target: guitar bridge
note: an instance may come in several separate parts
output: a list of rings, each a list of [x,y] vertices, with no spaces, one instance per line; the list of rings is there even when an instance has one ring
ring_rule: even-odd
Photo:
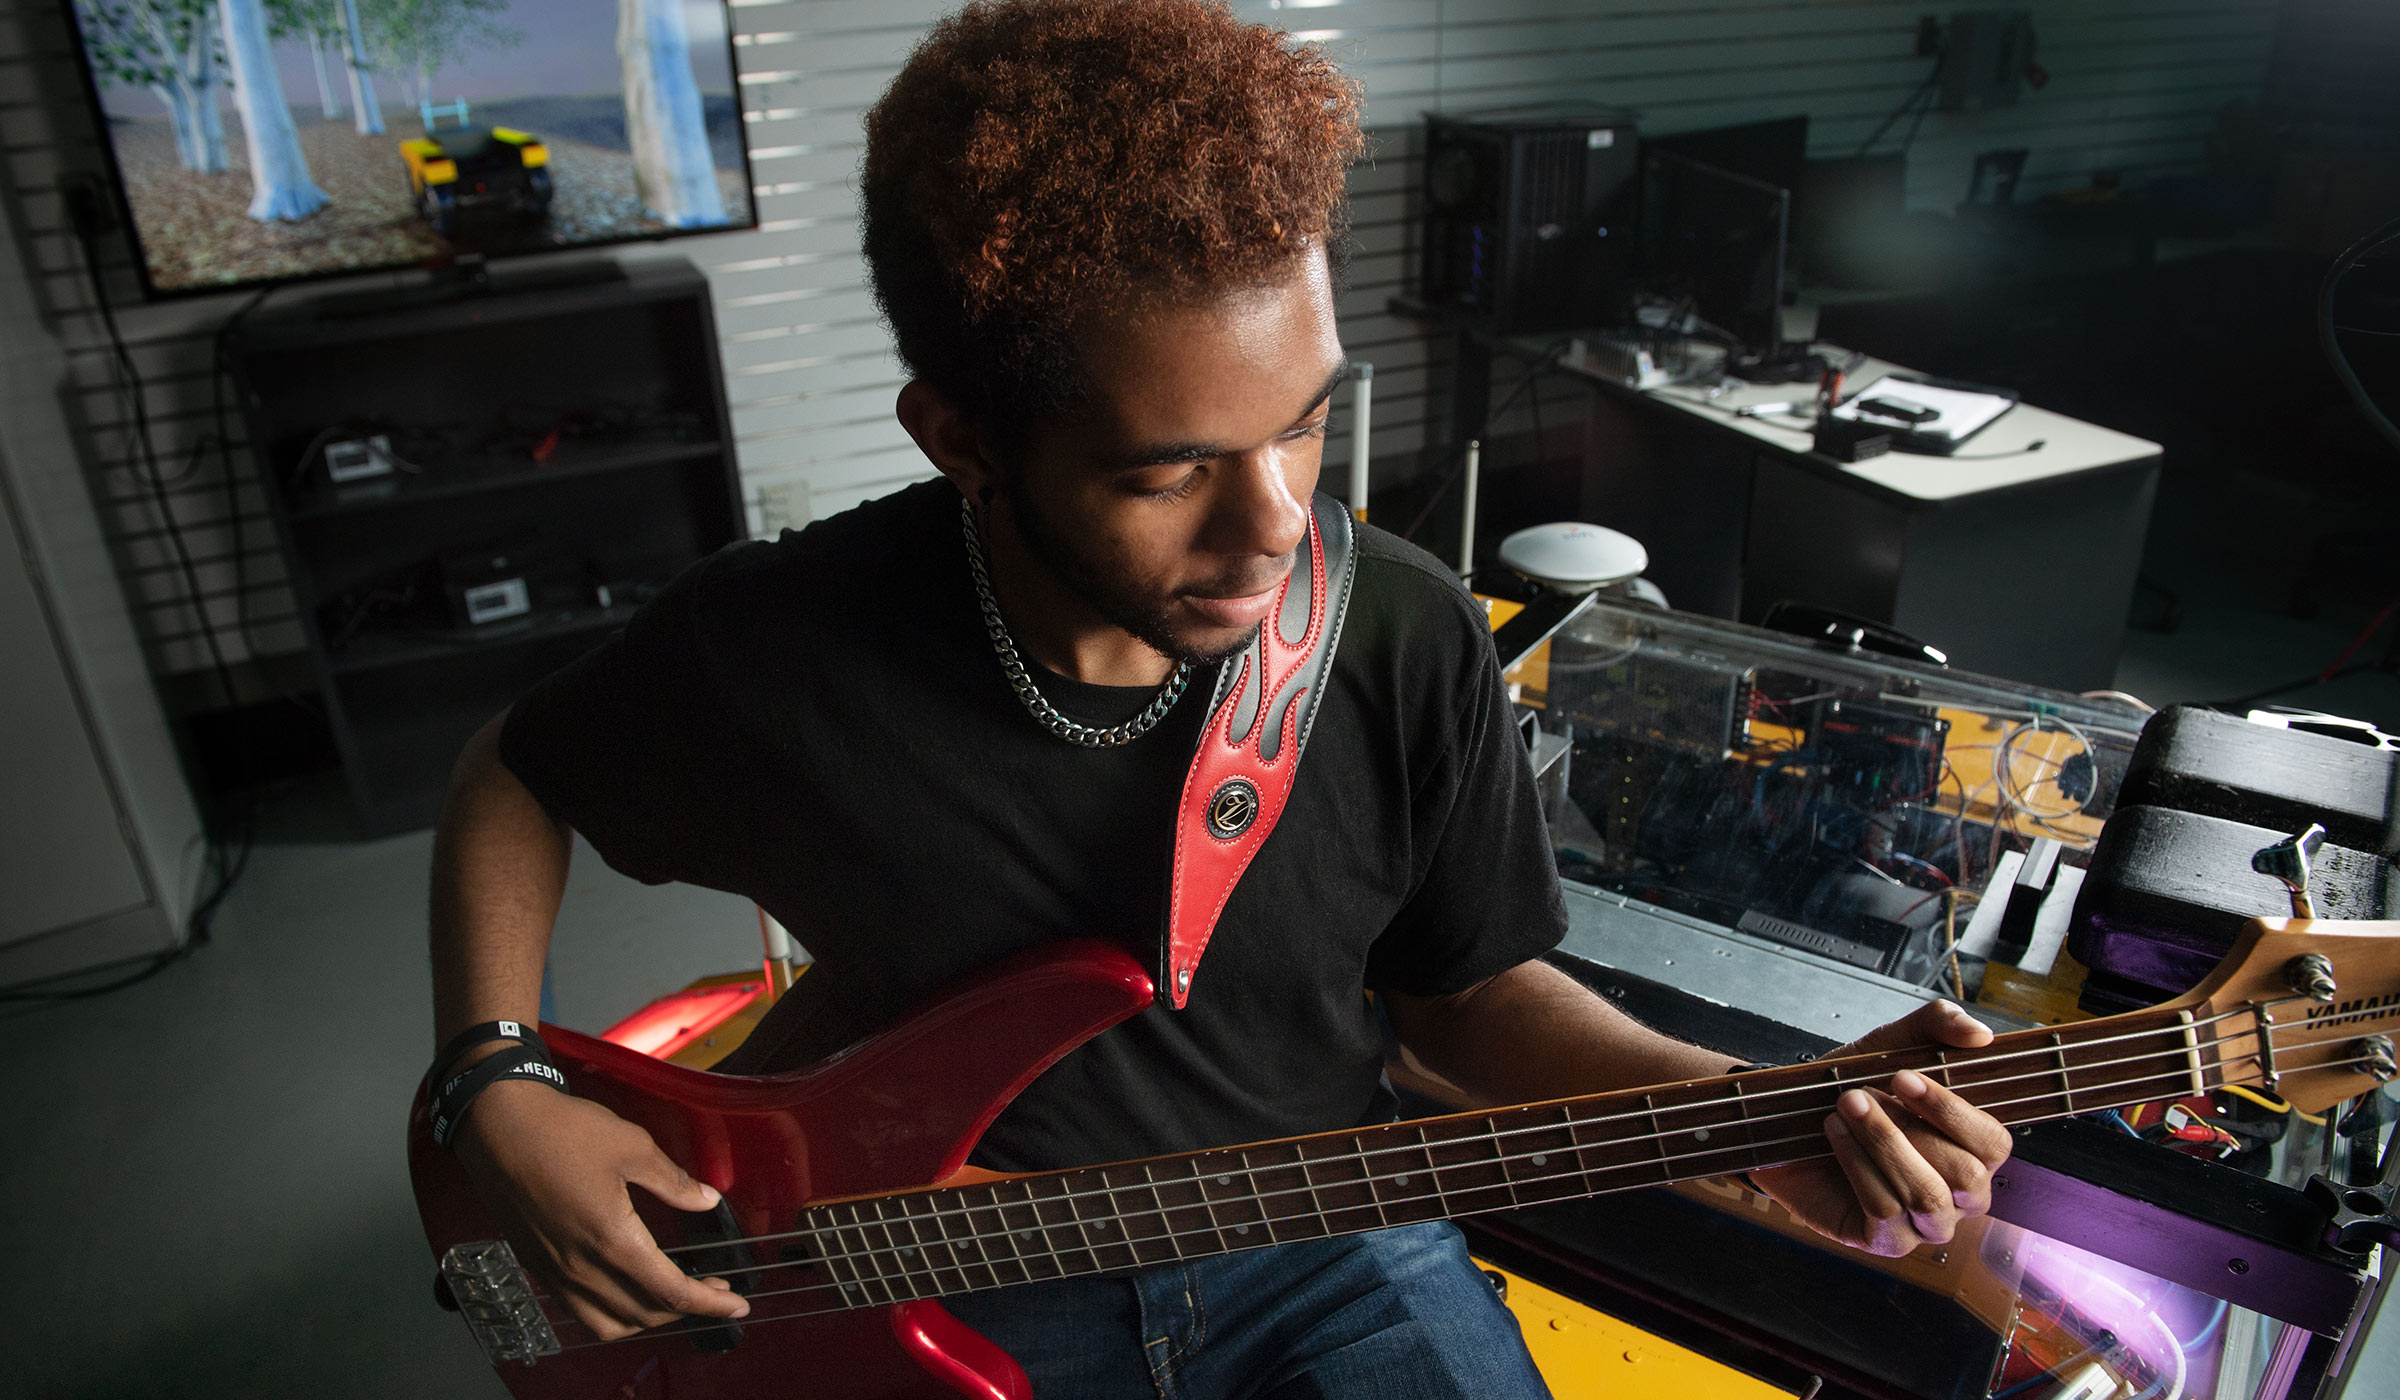
[[[543,1314],[528,1276],[505,1240],[464,1243],[447,1250],[440,1262],[440,1272],[458,1309],[490,1362],[522,1361],[532,1365],[539,1357],[557,1354],[562,1349],[549,1319]]]

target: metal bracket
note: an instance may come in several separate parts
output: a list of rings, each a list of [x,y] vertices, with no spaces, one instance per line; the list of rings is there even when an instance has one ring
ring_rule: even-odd
[[[521,1361],[530,1363],[563,1350],[548,1318],[543,1314],[530,1279],[505,1240],[462,1243],[445,1252],[440,1262],[441,1275],[456,1306],[490,1362]]]
[[[2252,864],[2254,871],[2278,880],[2285,885],[2290,895],[2293,918],[2314,919],[2313,905],[2308,892],[2313,858],[2324,842],[2327,833],[2324,825],[2312,823],[2305,831],[2253,853]]]
[[[2400,1192],[2400,1135],[2384,1152],[2377,1182],[2367,1186],[2343,1185],[2322,1174],[2312,1176],[2304,1189],[2305,1198],[2328,1217],[2323,1239],[2330,1247],[2354,1254],[2364,1254],[2377,1245],[2400,1248],[2400,1215],[2394,1215],[2395,1194]]]

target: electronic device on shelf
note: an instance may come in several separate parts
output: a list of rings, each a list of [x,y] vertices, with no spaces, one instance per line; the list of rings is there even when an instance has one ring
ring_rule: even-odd
[[[1459,117],[1427,114],[1421,295],[1429,309],[1462,314],[1495,334],[1543,332],[1614,324],[1622,318],[1631,289],[1638,191],[1639,137],[1633,114],[1621,110],[1562,107],[1518,109]]]

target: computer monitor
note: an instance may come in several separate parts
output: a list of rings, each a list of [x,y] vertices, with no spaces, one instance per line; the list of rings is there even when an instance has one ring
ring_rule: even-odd
[[[1671,154],[1774,185],[1792,193],[1797,207],[1806,169],[1809,117],[1800,115],[1766,121],[1654,136],[1646,143],[1649,150]]]
[[[1662,151],[1647,162],[1644,216],[1649,288],[1678,300],[1695,316],[1736,342],[1727,369],[1738,376],[1771,383],[1810,378],[1813,368],[1804,345],[1788,347],[1781,338],[1781,312],[1791,197],[1784,187]]]

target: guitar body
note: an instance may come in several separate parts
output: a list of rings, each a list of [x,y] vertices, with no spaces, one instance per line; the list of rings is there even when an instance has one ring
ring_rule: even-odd
[[[1020,957],[873,1038],[806,1070],[754,1078],[717,1075],[676,1066],[573,1031],[544,1027],[545,1040],[576,1092],[647,1130],[666,1154],[725,1197],[715,1216],[686,1216],[633,1193],[654,1233],[666,1248],[790,1232],[806,1205],[977,1179],[965,1163],[981,1134],[1016,1093],[1072,1049],[1150,1004],[1152,981],[1133,959],[1107,944],[1063,941]],[[708,1251],[698,1272],[726,1274],[754,1305],[745,1322],[661,1328],[603,1346],[573,1324],[558,1326],[561,1354],[497,1365],[517,1400],[695,1400],[772,1395],[818,1400],[975,1397],[1027,1400],[1031,1390],[1015,1362],[930,1300],[801,1315],[772,1295],[821,1296],[830,1276],[813,1260],[783,1258],[772,1245]],[[453,1154],[433,1143],[423,1085],[407,1127],[415,1198],[434,1254],[502,1235]]]

